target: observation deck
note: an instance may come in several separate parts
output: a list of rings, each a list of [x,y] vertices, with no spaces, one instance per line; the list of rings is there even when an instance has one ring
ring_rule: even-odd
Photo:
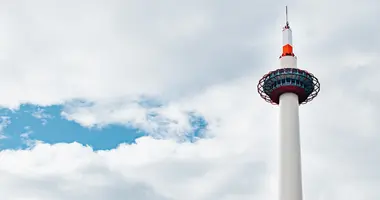
[[[320,84],[317,78],[312,74],[304,70],[296,68],[282,68],[270,72],[262,77],[259,82],[257,86],[258,92],[263,99],[268,102],[272,104],[279,105],[279,98],[282,94],[287,93],[294,93],[298,95],[299,104],[305,104],[313,100],[318,94],[320,90]]]

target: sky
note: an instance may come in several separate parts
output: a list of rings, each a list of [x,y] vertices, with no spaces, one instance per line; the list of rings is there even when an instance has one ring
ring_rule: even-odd
[[[282,52],[281,31],[284,24],[285,5],[288,5],[290,25],[293,30],[294,51],[298,58],[298,67],[313,73],[321,83],[320,95],[311,102],[300,107],[300,119],[303,185],[304,198],[310,200],[380,200],[380,143],[379,112],[380,90],[377,86],[380,78],[380,42],[378,22],[380,5],[379,1],[329,0],[250,1],[246,0],[227,1],[205,0],[182,1],[166,0],[157,1],[149,0],[33,0],[0,0],[0,193],[3,200],[80,200],[84,199],[103,200],[194,200],[264,200],[277,198],[278,134],[278,107],[266,103],[257,93],[256,84],[264,74],[279,67],[278,58]]]

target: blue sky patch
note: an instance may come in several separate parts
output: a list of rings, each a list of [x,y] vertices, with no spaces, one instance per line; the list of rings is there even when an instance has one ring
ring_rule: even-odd
[[[79,124],[73,121],[69,121],[61,117],[60,114],[63,108],[62,106],[58,106],[40,107],[32,105],[22,105],[19,110],[15,111],[4,109],[0,109],[0,131],[2,131],[0,139],[0,150],[5,149],[24,149],[29,147],[32,141],[36,140],[51,144],[60,143],[66,143],[77,142],[82,144],[91,146],[95,150],[99,150],[116,148],[120,143],[134,143],[137,138],[148,135],[146,133],[135,128],[118,125],[110,125],[100,128],[89,128],[83,127]],[[189,119],[193,127],[191,132],[185,134],[184,142],[194,142],[202,138],[207,127],[207,123],[203,117],[190,112]]]

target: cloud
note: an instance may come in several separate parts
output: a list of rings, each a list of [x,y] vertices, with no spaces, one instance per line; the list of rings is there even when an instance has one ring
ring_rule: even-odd
[[[225,154],[211,153],[214,142],[210,141],[205,144],[187,144],[181,145],[175,142],[142,138],[134,145],[122,145],[115,150],[94,152],[89,147],[85,147],[76,143],[51,145],[45,144],[37,144],[33,149],[16,151],[6,150],[0,153],[2,157],[0,171],[3,177],[0,182],[3,198],[8,199],[42,199],[46,198],[53,199],[78,199],[87,198],[102,199],[106,198],[113,199],[122,199],[126,198],[137,199],[211,199],[219,198],[224,199],[229,195],[244,195],[251,196],[265,188],[263,177],[266,172],[262,164],[255,162],[253,158],[237,152],[229,151]],[[244,176],[243,180],[239,179],[239,183],[229,186],[228,182]],[[24,192],[20,193],[11,192],[20,189]],[[256,185],[256,189],[252,190],[251,185]],[[121,155],[126,159],[120,159]]]
[[[197,1],[181,5],[166,0],[155,7],[155,1],[128,1],[123,3],[119,1],[68,1],[63,2],[42,0],[32,3],[22,0],[3,3],[1,21],[3,32],[0,38],[4,43],[0,48],[3,70],[0,76],[4,83],[0,87],[5,93],[0,104],[7,107],[16,107],[21,103],[29,103],[43,105],[57,104],[77,98],[89,100],[110,99],[121,97],[133,98],[140,95],[149,95],[172,99],[185,94],[192,94],[204,87],[238,77],[248,71],[259,59],[258,49],[250,47],[263,38],[254,35],[266,35],[256,29],[258,22],[265,31],[267,25],[254,16],[259,16],[264,12],[253,12],[244,4],[233,4],[234,10],[241,10],[239,15],[231,11],[229,5],[223,3],[216,6],[214,1]],[[251,3],[250,6],[262,6],[269,9],[270,3]]]
[[[37,108],[37,110],[32,113],[32,116],[36,118],[41,120],[42,124],[42,125],[46,125],[48,121],[48,119],[54,118],[53,117],[53,116],[47,113],[46,112],[45,110],[41,108]]]
[[[20,136],[22,143],[26,145],[27,148],[32,148],[37,144],[41,142],[37,140],[34,140],[30,139],[30,135],[33,134],[33,131],[30,126],[26,126],[25,128],[24,126],[24,132],[20,134]]]
[[[4,139],[8,137],[4,135],[4,132],[6,128],[11,122],[10,117],[6,116],[1,116],[0,119],[1,119],[0,126],[0,139]]]

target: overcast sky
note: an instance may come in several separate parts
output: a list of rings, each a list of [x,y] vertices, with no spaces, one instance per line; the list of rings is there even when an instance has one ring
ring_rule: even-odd
[[[253,1],[249,0],[222,1],[210,0],[177,1],[173,0],[61,0],[0,0],[0,97],[1,115],[0,188],[1,200],[80,200],[85,199],[108,200],[265,200],[277,198],[278,108],[265,102],[256,92],[256,84],[262,75],[279,67],[278,58],[282,50],[281,31],[284,21],[285,4],[289,6],[289,18],[293,33],[294,51],[298,58],[298,67],[311,72],[318,77],[321,84],[321,92],[315,100],[300,107],[300,117],[304,198],[310,200],[380,200],[380,105],[380,88],[377,83],[380,78],[380,33],[379,19],[380,1],[368,0]],[[33,122],[25,120],[27,114],[39,120]],[[18,138],[19,144],[10,138]]]

